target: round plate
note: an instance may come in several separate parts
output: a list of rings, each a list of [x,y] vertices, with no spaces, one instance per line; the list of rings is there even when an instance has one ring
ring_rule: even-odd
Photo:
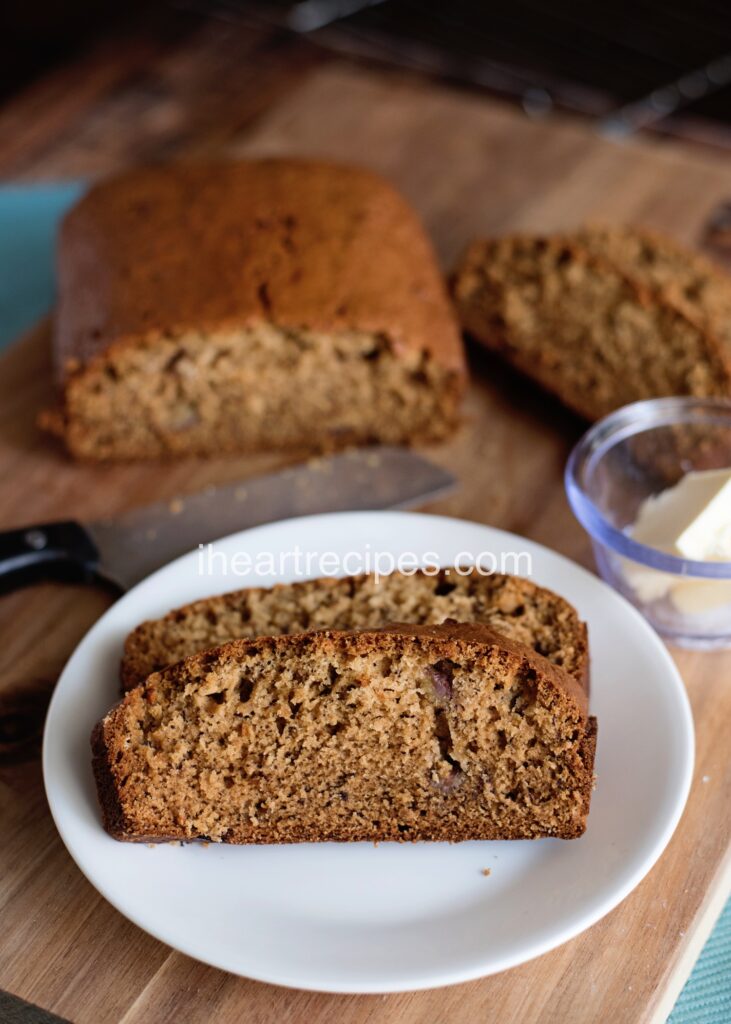
[[[93,627],[75,651],[57,685],[46,723],[43,767],[48,800],[62,839],[85,876],[119,911],[144,930],[183,953],[227,971],[286,986],[336,992],[385,992],[435,987],[469,980],[520,964],[572,938],[611,910],[638,884],[666,846],[685,805],[693,767],[693,721],[682,681],[663,644],[634,608],[595,576],[555,553],[511,534],[463,521],[417,514],[372,512],[315,516],[272,524],[235,535],[215,544],[225,556],[246,552],[255,560],[290,551],[347,552],[435,553],[443,566],[483,553],[528,552],[534,580],[569,598],[589,625],[592,659],[592,711],[598,718],[597,784],[586,834],[581,839],[440,844],[316,844],[262,847],[137,845],[115,842],[101,827],[90,763],[89,733],[118,697],[118,666],[124,638],[141,620],[160,616],[174,606],[214,593],[294,577],[223,574],[223,559],[216,558],[216,575],[200,575],[197,552],[183,557],[152,575],[119,600]]]

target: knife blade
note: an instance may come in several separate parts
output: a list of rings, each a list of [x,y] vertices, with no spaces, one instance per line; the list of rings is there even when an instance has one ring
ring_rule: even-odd
[[[0,533],[0,591],[48,578],[100,580],[124,591],[179,555],[238,531],[284,518],[325,512],[406,508],[442,496],[455,486],[453,475],[406,448],[375,447],[348,451],[310,461],[285,470],[158,503],[110,519],[83,524],[71,521],[41,525]]]

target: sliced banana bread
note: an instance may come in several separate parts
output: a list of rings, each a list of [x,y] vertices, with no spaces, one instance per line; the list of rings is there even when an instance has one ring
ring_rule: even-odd
[[[132,171],[93,187],[64,220],[59,242],[59,295],[54,344],[63,402],[42,423],[62,436],[72,455],[94,461],[271,449],[312,450],[365,442],[401,443],[442,439],[454,428],[467,374],[462,342],[432,248],[414,211],[386,181],[365,169],[307,160],[272,159],[246,162],[179,164]]]
[[[467,251],[453,278],[453,291],[463,327],[481,342],[497,351],[585,417],[593,420],[624,404],[640,399],[670,395],[731,395],[731,279],[701,257],[651,233],[629,229],[586,228],[570,234],[543,237],[513,236],[498,240],[475,242]]]
[[[579,243],[588,251],[609,261],[642,288],[665,297],[683,311],[691,319],[720,341],[731,358],[731,276],[704,256],[659,233],[645,229],[639,230],[624,226],[593,225],[578,232]]]
[[[449,618],[464,622],[483,622],[538,651],[588,685],[588,652],[586,628],[569,602],[546,589],[519,577],[501,574],[484,575],[476,570],[462,576],[454,568],[441,570],[435,575],[423,573],[317,579],[265,588],[245,589],[185,605],[160,619],[144,622],[126,638],[120,676],[125,690],[138,685],[150,674],[194,653],[238,638],[298,632],[310,629],[378,628],[389,622],[439,623]]]
[[[586,692],[573,676],[533,652],[484,626],[447,623],[440,626],[395,625],[376,632],[318,632],[238,641],[194,656],[150,677],[126,696],[95,729],[92,739],[95,772],[105,828],[117,839],[137,841],[206,839],[231,843],[273,843],[306,841],[519,839],[552,836],[572,839],[584,832],[592,792],[596,725],[588,716]]]

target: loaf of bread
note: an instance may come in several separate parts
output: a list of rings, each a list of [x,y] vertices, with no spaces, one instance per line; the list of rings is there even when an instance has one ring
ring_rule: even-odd
[[[129,689],[144,681],[149,674],[197,652],[239,638],[294,633],[310,629],[347,629],[374,628],[396,621],[435,625],[449,618],[464,622],[481,622],[530,647],[573,674],[584,686],[588,686],[589,664],[586,628],[569,602],[534,583],[516,576],[497,574],[486,575],[475,570],[462,575],[453,568],[440,570],[436,575],[424,573],[317,579],[265,588],[250,588],[203,600],[174,610],[161,619],[144,622],[127,637],[121,668],[122,687]]]
[[[380,631],[307,633],[236,641],[173,665],[128,693],[95,729],[92,739],[94,768],[105,827],[116,839],[138,841],[203,839],[231,843],[274,843],[306,841],[519,839],[552,836],[570,839],[584,832],[593,783],[595,722],[588,717],[586,692],[572,676],[527,648],[481,625],[445,624],[438,626],[395,625]]]
[[[272,159],[237,163],[171,165],[133,171],[93,187],[63,221],[58,254],[59,295],[54,344],[62,398],[60,408],[43,416],[43,424],[61,435],[73,456],[94,461],[279,449],[305,451],[366,442],[403,443],[442,439],[455,427],[466,375],[462,341],[430,244],[413,210],[387,182],[367,170],[307,160]]]
[[[620,406],[636,400],[670,395],[721,396],[731,395],[731,278],[699,255],[653,233],[636,229],[594,227],[556,236],[515,236],[472,244],[453,277],[453,292],[463,327],[478,340],[498,352],[585,417],[593,420]]]

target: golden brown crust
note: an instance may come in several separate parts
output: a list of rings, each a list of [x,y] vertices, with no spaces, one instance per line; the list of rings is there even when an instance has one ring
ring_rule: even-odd
[[[125,825],[124,812],[120,801],[108,752],[106,736],[106,724],[109,718],[109,714],[105,719],[96,724],[91,734],[92,766],[97,788],[97,793],[105,830],[113,837],[122,841],[125,837]]]
[[[115,346],[192,329],[210,331],[262,321],[328,332],[354,329],[384,334],[398,348],[426,351],[437,363],[464,376],[465,356],[431,247],[415,214],[388,182],[371,172],[355,167],[298,159],[268,159],[248,162],[176,164],[133,171],[95,186],[65,218],[59,248],[59,306],[55,344],[58,363],[64,378],[79,372]]]
[[[249,588],[205,599],[174,609],[160,619],[144,622],[126,637],[120,670],[124,690],[140,684],[152,672],[203,649],[216,646],[236,638],[322,628],[344,629],[382,626],[386,621],[438,622],[446,618],[486,622],[504,634],[519,640],[571,671],[588,693],[589,685],[589,660],[587,630],[573,607],[560,596],[521,577],[498,574],[457,574],[453,568],[444,568],[435,575],[422,572],[384,576],[377,581],[365,575],[340,578],[323,578],[264,588]]]
[[[586,696],[572,677],[522,645],[510,643],[486,627],[447,623],[437,626],[392,625],[382,630],[313,633],[242,640],[197,655],[149,678],[111,711],[94,733],[94,766],[105,825],[114,837],[132,841],[207,838],[233,843],[531,838],[548,835],[571,839],[584,832],[592,789],[596,725],[586,714]],[[518,780],[530,778],[551,805],[507,792]],[[205,750],[191,789],[181,776],[186,741],[192,757]],[[366,716],[345,725],[322,726],[361,702]],[[242,699],[240,689],[258,666],[268,673],[251,683]],[[446,751],[437,752],[433,730],[447,741]],[[291,733],[286,723],[304,706],[304,710]],[[405,747],[403,729],[419,739]],[[217,764],[231,776],[216,782]],[[253,772],[238,790],[240,772]],[[502,777],[505,757],[514,766]],[[165,751],[173,751],[172,775]],[[255,718],[241,718],[243,706]]]
[[[587,771],[593,773],[598,737],[598,722],[595,716],[589,716],[587,720],[587,726],[585,735],[582,743],[581,756]],[[586,799],[586,813],[588,814],[590,800]],[[590,793],[588,793],[586,797],[590,797]]]

